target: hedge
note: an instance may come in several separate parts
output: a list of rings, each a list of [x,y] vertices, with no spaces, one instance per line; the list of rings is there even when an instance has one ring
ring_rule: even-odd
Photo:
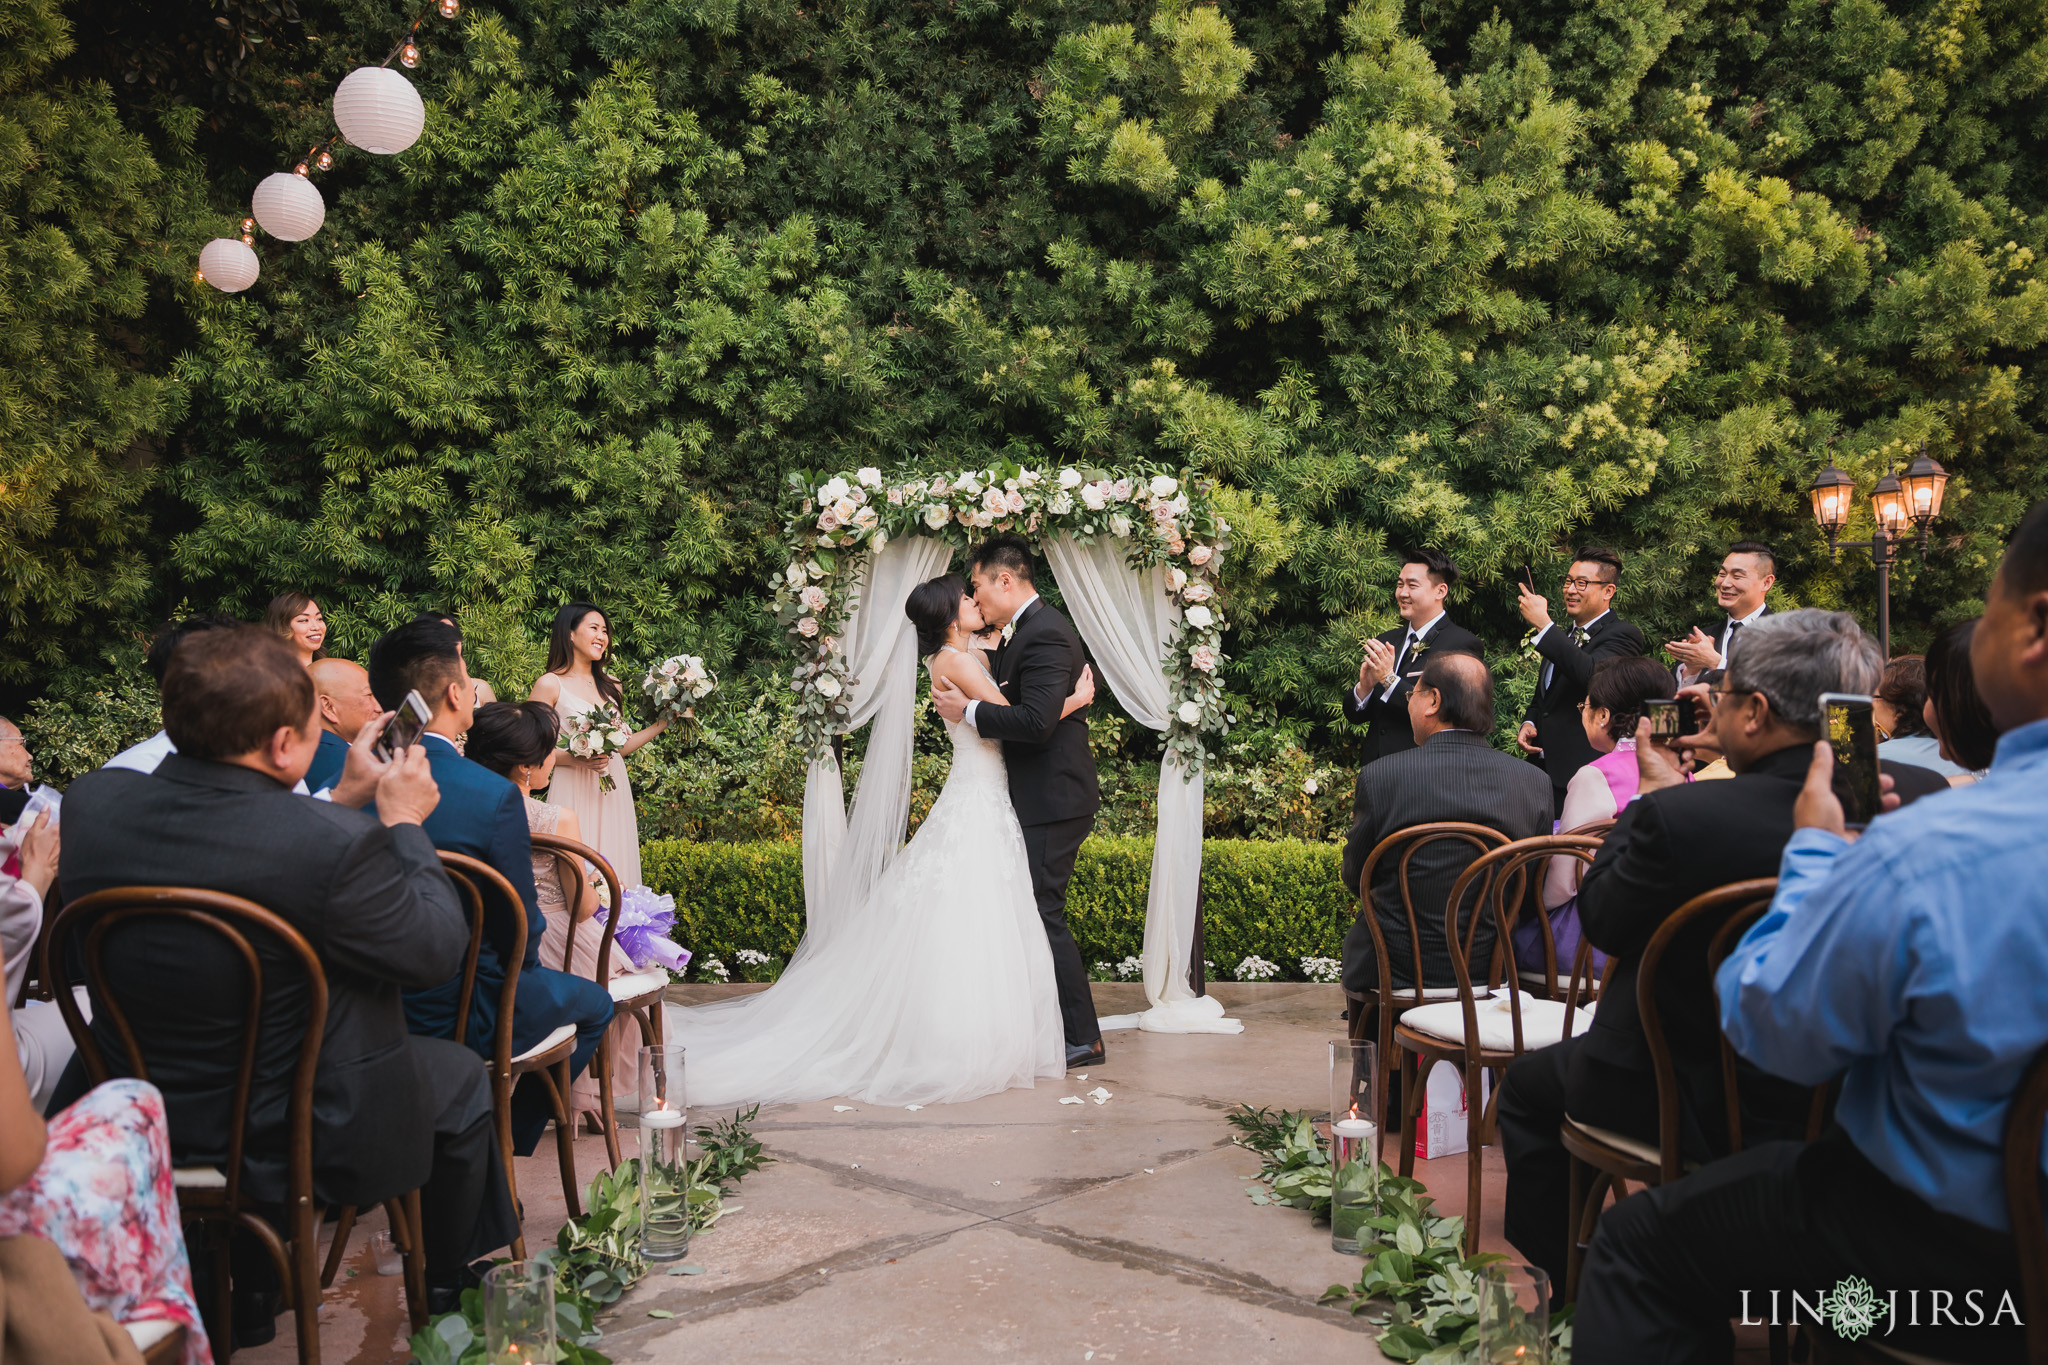
[[[1214,964],[1211,976],[1228,979],[1247,955],[1277,963],[1283,979],[1304,979],[1299,960],[1306,956],[1338,957],[1351,906],[1338,881],[1340,849],[1335,843],[1211,840],[1204,843],[1205,957]],[[693,952],[693,965],[715,957],[730,964],[734,953],[747,948],[787,959],[803,931],[802,857],[798,842],[706,843],[661,839],[642,846],[643,875],[650,888],[676,897],[676,940]],[[1132,837],[1096,837],[1083,844],[1069,892],[1068,918],[1086,963],[1117,962],[1141,952],[1152,840]]]

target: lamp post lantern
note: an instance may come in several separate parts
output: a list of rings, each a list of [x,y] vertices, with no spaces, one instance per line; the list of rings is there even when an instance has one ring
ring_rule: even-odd
[[[1832,561],[1838,561],[1841,549],[1868,549],[1880,580],[1878,613],[1881,653],[1890,659],[1889,575],[1898,544],[1905,539],[1909,525],[1917,530],[1918,545],[1924,562],[1930,523],[1939,514],[1949,476],[1939,463],[1927,456],[1923,442],[1921,453],[1908,467],[1903,477],[1890,471],[1871,490],[1874,530],[1869,540],[1843,541],[1838,536],[1848,522],[1855,481],[1831,462],[1812,482],[1808,491],[1816,521],[1827,537]]]

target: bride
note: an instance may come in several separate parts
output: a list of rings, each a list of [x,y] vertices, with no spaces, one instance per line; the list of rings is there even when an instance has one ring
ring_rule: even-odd
[[[848,1097],[875,1104],[916,1105],[962,1101],[1064,1074],[1066,1051],[1050,951],[1032,891],[1021,831],[1010,800],[1000,742],[982,740],[965,725],[947,725],[955,753],[946,785],[914,838],[897,856],[843,930],[822,941],[808,933],[780,978],[765,991],[695,1007],[666,1006],[667,1039],[686,1045],[688,1100],[699,1107]],[[977,700],[1005,702],[972,641],[984,620],[959,579],[948,574],[913,589],[905,605],[929,669]],[[1085,672],[1065,714],[1093,701],[1092,676]]]

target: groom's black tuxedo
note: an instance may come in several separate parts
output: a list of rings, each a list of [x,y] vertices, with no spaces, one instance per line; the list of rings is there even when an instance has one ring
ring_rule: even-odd
[[[1089,832],[1100,803],[1096,769],[1089,746],[1085,707],[1062,719],[1061,710],[1078,683],[1085,664],[1080,638],[1066,618],[1041,600],[1032,601],[1021,614],[1009,641],[996,652],[993,663],[996,682],[1008,704],[975,703],[974,728],[983,738],[1002,741],[1010,793],[1025,840],[1034,893],[1052,952],[1066,1038],[1069,1045],[1092,1044],[1100,1037],[1087,976],[1064,915],[1067,886],[1082,842]]]

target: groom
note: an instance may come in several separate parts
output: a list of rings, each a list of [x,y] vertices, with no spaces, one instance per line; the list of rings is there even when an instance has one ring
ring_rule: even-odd
[[[1064,914],[1068,883],[1100,802],[1084,707],[1062,720],[1062,706],[1079,681],[1085,663],[1080,639],[1065,617],[1038,598],[1029,548],[1018,536],[997,536],[977,547],[969,562],[973,595],[989,627],[1013,626],[1009,639],[993,656],[994,677],[1009,705],[971,701],[945,678],[934,683],[933,703],[944,720],[965,723],[983,737],[1002,741],[1011,797],[1023,834],[1034,894],[1052,952],[1070,1069],[1101,1064],[1105,1056],[1087,976]]]

